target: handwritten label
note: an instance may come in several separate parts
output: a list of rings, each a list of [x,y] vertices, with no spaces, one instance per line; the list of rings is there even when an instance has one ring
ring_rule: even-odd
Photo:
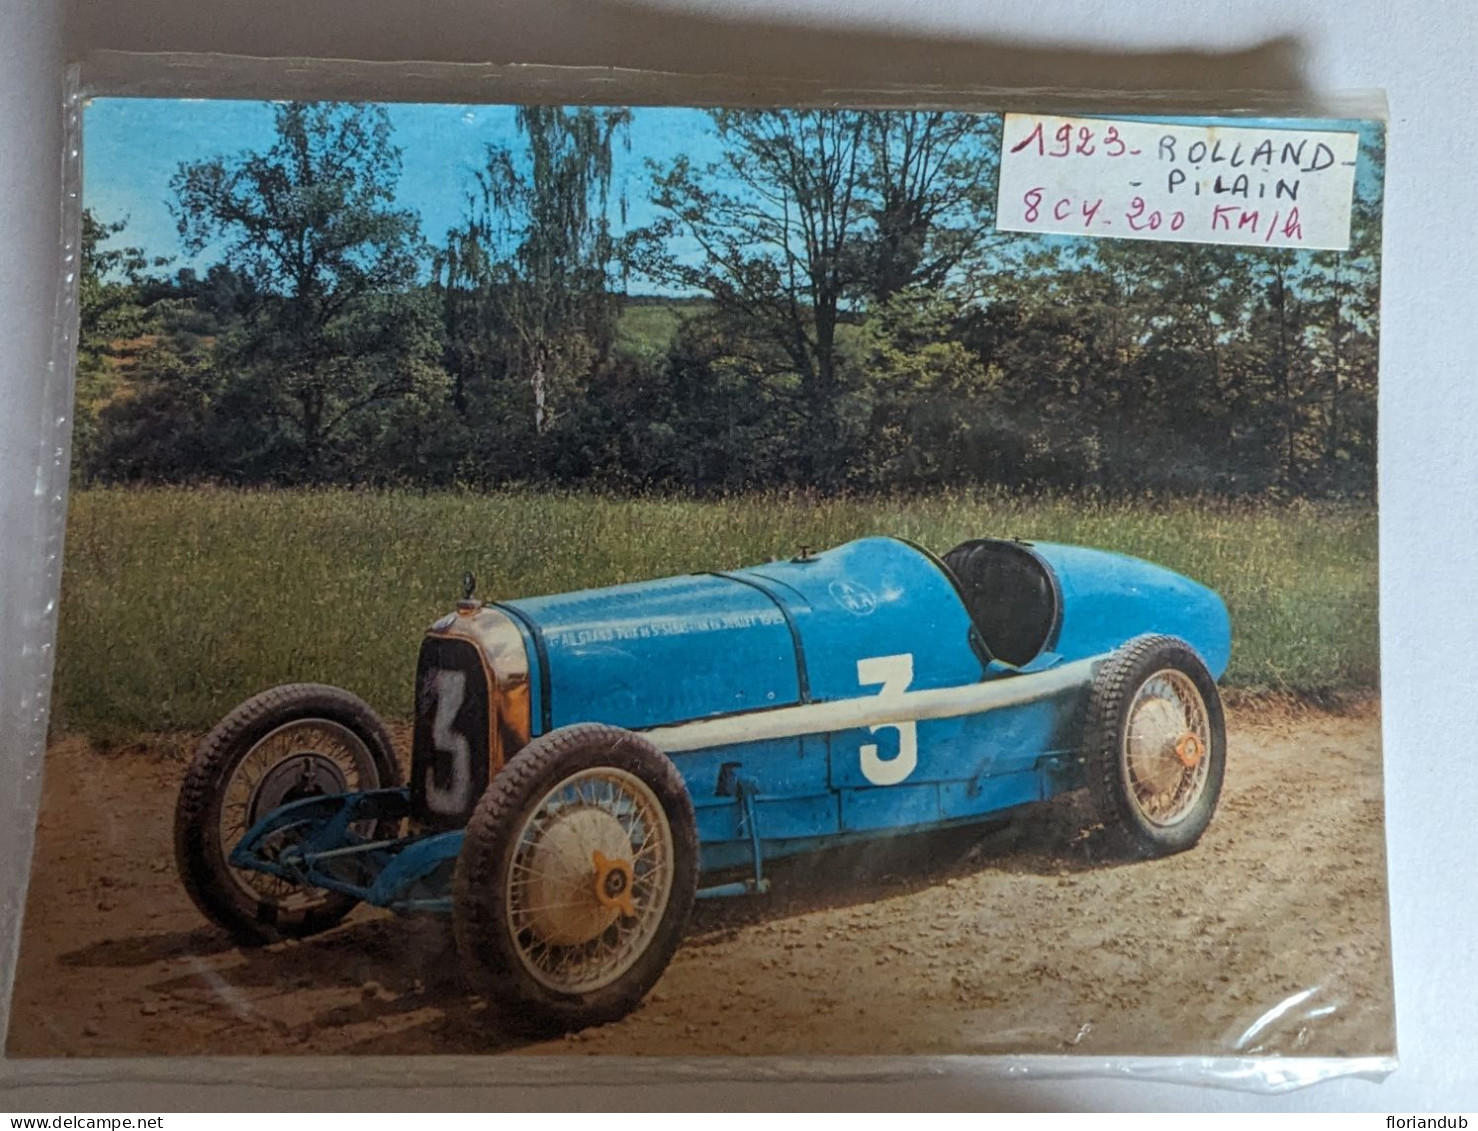
[[[1345,132],[1178,125],[1008,113],[1004,123],[997,224],[1001,230],[1153,240],[1340,250],[1348,249],[1358,134]]]

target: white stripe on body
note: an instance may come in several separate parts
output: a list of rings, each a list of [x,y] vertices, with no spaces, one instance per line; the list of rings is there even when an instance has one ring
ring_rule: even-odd
[[[1109,656],[1105,654],[1057,666],[1042,672],[1002,677],[989,681],[948,688],[863,696],[836,701],[775,708],[655,728],[641,733],[667,754],[761,741],[796,737],[864,727],[965,716],[1033,702],[1087,683],[1095,667]]]

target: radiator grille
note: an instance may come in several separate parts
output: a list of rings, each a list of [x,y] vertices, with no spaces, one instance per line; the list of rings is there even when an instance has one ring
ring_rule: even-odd
[[[476,646],[466,640],[429,636],[423,642],[417,668],[411,784],[413,815],[436,827],[459,827],[466,823],[489,781],[490,696],[486,673]]]

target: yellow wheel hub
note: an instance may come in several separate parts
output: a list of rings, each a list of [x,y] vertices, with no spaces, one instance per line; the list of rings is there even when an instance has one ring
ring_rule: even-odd
[[[540,831],[539,837],[517,874],[520,885],[521,921],[529,926],[542,943],[558,946],[580,946],[596,938],[617,920],[622,912],[621,890],[629,892],[633,866],[626,864],[624,873],[616,867],[631,854],[630,837],[618,818],[594,806],[567,809],[554,815]],[[624,903],[630,905],[629,894]]]
[[[1204,745],[1200,737],[1193,733],[1187,731],[1177,742],[1175,746],[1175,753],[1180,762],[1187,768],[1193,768],[1198,765],[1205,753]]]
[[[604,907],[614,909],[627,917],[636,917],[636,912],[632,899],[632,890],[634,875],[632,863],[625,859],[610,859],[597,849],[591,857],[595,868],[594,887],[597,900]]]

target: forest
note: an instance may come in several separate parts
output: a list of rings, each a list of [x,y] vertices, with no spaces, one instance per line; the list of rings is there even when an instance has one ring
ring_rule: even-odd
[[[974,487],[1048,493],[1372,499],[1375,487],[1380,219],[1378,189],[1357,194],[1349,250],[1329,252],[1018,235],[994,230],[1000,117],[933,111],[717,110],[707,116],[718,158],[646,161],[644,224],[627,223],[630,202],[611,176],[636,110],[526,106],[517,110],[518,144],[491,146],[468,185],[462,223],[433,234],[397,196],[403,158],[385,107],[342,103],[276,104],[273,144],[179,165],[167,191],[183,248],[211,262],[185,268],[131,243],[127,217],[83,214],[74,471],[79,484],[358,485],[430,488],[564,487],[701,497],[800,488],[863,494]]]

